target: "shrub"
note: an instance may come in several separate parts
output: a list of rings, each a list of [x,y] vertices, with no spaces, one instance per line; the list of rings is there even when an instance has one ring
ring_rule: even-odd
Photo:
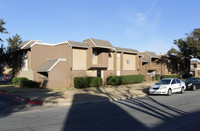
[[[106,83],[108,85],[120,85],[122,82],[122,78],[119,76],[109,76],[108,78],[107,76]]]
[[[102,78],[98,77],[76,77],[75,76],[74,81],[75,88],[82,88],[93,87],[97,87],[102,86],[102,80],[103,82]]]
[[[162,75],[162,79],[167,78],[179,78],[180,80],[180,75]]]
[[[23,77],[14,77],[12,81],[12,83],[16,86],[24,87],[35,88],[39,87],[39,84],[37,82],[27,79],[29,78]]]
[[[156,80],[155,79],[155,76],[152,76],[152,81]]]
[[[115,85],[128,84],[139,83],[144,81],[144,76],[142,75],[127,75],[123,76],[109,76],[106,81],[107,85]]]
[[[160,75],[158,74],[155,75],[155,80],[160,80]]]

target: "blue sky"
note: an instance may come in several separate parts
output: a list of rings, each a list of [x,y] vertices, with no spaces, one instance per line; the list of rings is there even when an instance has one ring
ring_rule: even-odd
[[[0,0],[0,18],[7,22],[5,26],[10,34],[4,35],[0,34],[1,38],[5,39],[16,34],[16,33],[20,35],[24,41],[27,40],[40,40],[46,43],[57,43],[68,40],[78,41],[82,41],[87,38],[96,38],[110,41],[113,46],[136,49],[139,51],[153,51],[157,53],[166,53],[171,47],[175,47],[173,40],[185,37],[185,33],[189,33],[193,31],[194,28],[200,28],[200,16],[199,18],[200,11],[199,4],[200,6],[200,1],[196,0],[121,0],[31,0]],[[6,42],[4,42],[5,46]]]

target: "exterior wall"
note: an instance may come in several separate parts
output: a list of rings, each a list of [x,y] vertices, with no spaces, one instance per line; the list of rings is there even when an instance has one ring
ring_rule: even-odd
[[[16,76],[19,77],[26,77],[31,80],[33,80],[33,72],[31,68],[31,51],[29,50],[25,50],[24,53],[26,53],[26,58],[22,58],[22,61],[20,62],[22,65],[22,66],[18,72],[17,72]],[[21,57],[20,55],[19,57]]]
[[[62,61],[61,61],[48,73],[47,86],[49,88],[68,88],[70,87],[68,79],[69,76],[68,75],[66,66],[67,60],[66,62]]]
[[[95,48],[92,42],[88,39],[87,39],[82,42],[87,43],[90,48],[87,51],[87,69],[96,68],[108,68],[108,55],[109,51],[107,49],[99,48]],[[93,59],[93,50],[96,50],[97,52],[97,58]]]
[[[73,65],[72,70],[86,70],[87,68],[86,59],[87,61],[86,56],[86,50],[85,49],[73,48],[72,51],[73,49],[72,53],[73,51]]]
[[[108,69],[106,70],[114,70],[114,53],[109,53],[108,56]]]
[[[37,70],[40,66],[41,65],[48,59],[54,59],[56,58],[55,53],[56,55],[55,50],[56,49],[52,46],[40,45],[34,45],[31,49],[31,54],[32,52],[31,59],[31,67],[33,71],[34,75],[33,73],[33,79],[38,82],[42,82],[44,78],[44,76],[38,73],[37,74]]]
[[[42,87],[55,88],[70,87],[70,70],[70,66],[71,66],[69,61],[71,61],[72,60],[68,58],[70,57],[71,59],[70,48],[67,44],[63,44],[63,45],[52,46],[42,45],[34,45],[31,49],[31,68],[33,72],[33,80],[40,82]],[[68,61],[61,65],[60,64],[59,66],[60,62],[54,67],[52,71],[48,72],[48,77],[46,77],[43,75],[39,73],[37,73],[37,70],[46,60],[51,59],[59,59],[57,58],[62,58],[67,60]],[[58,81],[63,84],[65,84],[61,86],[59,83],[56,87],[55,83],[58,83],[54,81]],[[58,79],[65,81],[66,82],[60,82]],[[63,67],[60,69],[56,69],[60,66]],[[56,73],[58,72],[61,74],[59,76],[58,73]],[[56,72],[55,69],[59,70],[58,71]],[[64,76],[67,74],[68,74],[68,76]],[[63,71],[60,71],[61,70]]]
[[[123,54],[123,68],[124,72],[126,70],[136,70],[136,56],[131,54]]]
[[[97,70],[87,70],[86,72],[86,76],[96,77],[97,75]]]
[[[33,78],[33,71],[31,70],[29,71],[20,71],[17,76],[18,77],[26,77],[31,80],[35,80]]]

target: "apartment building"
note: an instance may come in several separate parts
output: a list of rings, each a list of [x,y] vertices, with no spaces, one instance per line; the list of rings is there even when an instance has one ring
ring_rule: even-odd
[[[42,87],[51,88],[66,88],[73,87],[74,85],[73,81],[75,77],[92,76],[97,77],[101,77],[105,84],[107,76],[116,75],[132,75],[139,74],[139,66],[138,64],[139,54],[137,50],[131,49],[113,47],[113,46],[109,41],[90,38],[82,41],[84,42],[66,41],[55,44],[44,43],[41,41],[32,40],[24,42],[20,45],[19,49],[15,52],[17,57],[18,64],[16,70],[16,76],[21,77],[26,77],[30,79],[35,81],[40,82]]]
[[[148,51],[144,51],[146,52],[140,52],[139,55],[139,74],[141,74],[145,76],[145,80],[147,81],[151,81],[154,80],[156,75],[161,75],[159,76],[166,75],[173,75],[178,74],[176,66],[178,64],[173,60],[177,58],[175,58],[170,56],[164,55],[157,55],[156,53]]]
[[[191,59],[190,64],[190,72],[193,77],[200,77],[200,60],[198,59]]]

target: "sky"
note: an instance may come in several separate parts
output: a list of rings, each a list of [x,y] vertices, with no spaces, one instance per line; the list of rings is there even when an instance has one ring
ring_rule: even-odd
[[[115,47],[130,48],[140,51],[152,51],[158,54],[164,54],[171,48],[176,47],[173,43],[174,40],[186,37],[185,33],[191,33],[196,28],[200,28],[200,7],[199,9],[200,1],[198,0],[125,0],[0,0],[0,19],[2,19],[6,22],[5,27],[10,34],[0,34],[0,38],[3,38],[4,42],[3,44],[6,46],[6,39],[15,35],[15,34],[19,34],[23,41],[30,40],[40,40],[45,43],[59,43],[63,41],[69,40],[82,42],[84,39],[93,38],[107,40]]]

